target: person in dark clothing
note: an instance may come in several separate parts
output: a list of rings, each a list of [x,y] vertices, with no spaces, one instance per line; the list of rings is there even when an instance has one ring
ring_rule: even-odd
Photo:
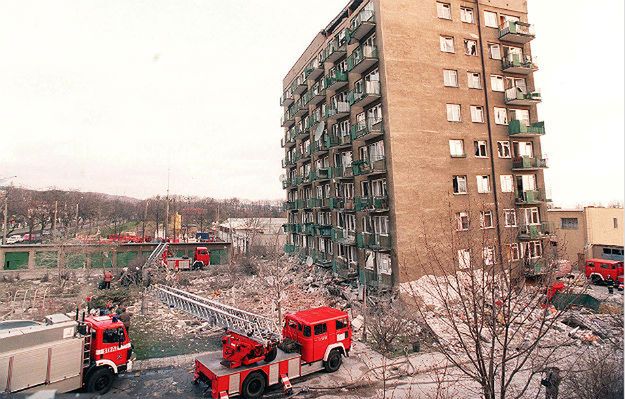
[[[128,334],[129,332],[130,324],[130,320],[132,315],[127,309],[126,307],[123,307],[120,315],[119,316],[120,322],[121,320],[127,332]]]
[[[542,385],[546,387],[546,399],[558,399],[559,389],[560,381],[561,383],[560,369],[556,367],[549,367],[545,369],[545,378],[541,382]]]

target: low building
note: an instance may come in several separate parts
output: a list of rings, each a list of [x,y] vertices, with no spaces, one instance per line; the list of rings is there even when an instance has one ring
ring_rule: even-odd
[[[557,246],[561,257],[570,261],[574,264],[583,263],[584,259],[595,258],[618,260],[622,261],[624,252],[624,231],[623,226],[624,212],[622,208],[586,207],[582,209],[548,209],[548,219],[555,227],[556,234],[553,244]]]
[[[273,251],[277,248],[282,248],[287,240],[282,226],[287,223],[287,218],[229,218],[218,226],[217,236],[224,241],[232,243],[232,249],[235,254],[251,254],[264,255]]]

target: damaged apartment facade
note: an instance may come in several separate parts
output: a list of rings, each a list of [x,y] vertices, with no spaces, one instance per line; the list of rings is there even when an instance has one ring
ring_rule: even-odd
[[[286,200],[284,207],[288,214],[286,253],[312,258],[319,265],[330,267],[338,274],[357,274],[362,282],[388,286],[419,277],[430,272],[413,259],[427,235],[428,242],[449,242],[449,231],[462,241],[462,235],[477,232],[492,238],[484,249],[454,248],[454,261],[459,268],[479,257],[490,263],[502,257],[522,262],[531,270],[540,265],[549,229],[546,223],[546,195],[542,170],[547,166],[541,152],[540,137],[545,134],[544,124],[538,120],[536,106],[541,96],[534,86],[533,73],[537,68],[529,48],[535,32],[528,22],[526,0],[437,1],[433,0],[353,0],[314,39],[284,78],[281,101],[285,113],[282,117]]]

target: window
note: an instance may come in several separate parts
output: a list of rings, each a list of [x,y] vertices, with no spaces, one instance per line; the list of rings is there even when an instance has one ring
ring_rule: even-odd
[[[469,23],[474,23],[474,17],[473,10],[472,8],[464,7],[460,7],[460,18],[462,22]]]
[[[522,256],[526,258],[532,259],[533,258],[538,258],[542,256],[542,245],[540,241],[530,241],[524,245],[523,250]]]
[[[327,331],[327,327],[326,323],[322,323],[314,326],[314,335],[318,335],[325,334]]]
[[[116,328],[104,330],[103,335],[103,343],[111,344],[113,343],[117,343],[125,341],[125,337],[123,328],[119,327],[120,328]]]
[[[485,141],[479,140],[481,141],[474,141],[474,152],[476,157],[484,158],[488,156],[487,149],[487,142]]]
[[[484,108],[481,106],[470,106],[471,114],[471,118],[472,122],[477,123],[483,123],[484,121]]]
[[[508,244],[508,250],[509,260],[511,261],[515,261],[520,260],[521,257],[521,253],[520,248],[518,243]]]
[[[480,89],[482,88],[481,81],[481,73],[469,72],[467,73],[468,87],[471,88],[476,89]]]
[[[510,119],[515,120],[519,120],[521,124],[525,126],[529,126],[530,124],[530,119],[529,110],[512,109],[511,111],[510,109]]]
[[[527,208],[524,210],[525,214],[525,223],[528,225],[536,225],[540,224],[540,215],[539,210],[536,206],[532,208]]]
[[[465,156],[464,149],[464,141],[462,140],[449,140],[450,154],[453,157],[463,157]]]
[[[618,229],[618,220],[617,218],[613,218],[613,225],[614,229]]]
[[[495,123],[499,125],[508,125],[507,109],[503,108],[494,107],[494,109]]]
[[[458,250],[458,262],[459,268],[464,269],[469,268],[471,264],[471,260],[470,251],[469,249],[462,249]]]
[[[483,248],[483,260],[485,265],[493,265],[495,262],[495,248],[492,246],[488,246]]]
[[[508,141],[498,141],[497,144],[498,154],[499,158],[511,158],[510,142]]]
[[[458,104],[446,104],[447,112],[447,120],[453,122],[460,122],[461,120],[461,106]]]
[[[371,219],[373,219],[373,223],[374,233],[382,235],[388,235],[388,229],[389,231],[388,225],[389,221],[388,216],[375,216]]]
[[[510,193],[514,192],[513,179],[512,175],[500,175],[501,191],[503,193]]]
[[[444,79],[444,85],[447,87],[458,87],[458,78],[457,71],[455,70],[445,70],[443,71]]]
[[[340,319],[335,321],[336,325],[336,330],[339,330],[347,327],[348,323],[347,319]]]
[[[496,60],[501,60],[501,48],[499,44],[491,43],[488,44],[489,54],[490,58]]]
[[[503,77],[498,75],[491,75],[491,87],[492,91],[500,92],[504,92],[505,82]]]
[[[469,217],[468,212],[458,212],[457,211],[456,216],[457,228],[456,226],[457,231],[465,231],[469,230],[470,225],[470,221]]]
[[[481,175],[476,177],[477,181],[478,191],[478,193],[488,193],[491,191],[490,184],[490,177],[487,175]]]
[[[450,4],[437,2],[437,14],[439,18],[443,19],[447,19],[451,20],[452,19],[451,14],[451,6]]]
[[[493,214],[491,210],[487,211],[481,211],[480,214],[480,228],[485,229],[493,228],[494,226]]]
[[[564,229],[570,229],[574,230],[578,229],[578,218],[562,218],[561,221],[561,228]]]
[[[488,11],[484,11],[484,20],[485,26],[494,28],[498,28],[497,15],[496,13]]]
[[[392,274],[392,272],[390,254],[379,253],[377,254],[376,255],[376,263],[378,271],[379,274],[383,274],[390,275]]]
[[[517,225],[516,210],[514,209],[504,209],[504,219],[505,227],[516,227]]]
[[[465,176],[453,176],[453,193],[456,194],[466,194],[467,192],[467,177]]]
[[[465,55],[473,56],[477,56],[477,41],[468,39],[465,39],[464,41]]]
[[[303,331],[303,336],[306,337],[310,337],[311,335],[311,327],[309,326],[304,326]]]
[[[533,143],[531,142],[526,142],[521,141],[517,142],[513,142],[513,147],[515,156],[518,157],[526,157],[533,158],[534,156],[533,147]]]
[[[442,36],[440,38],[440,49],[442,52],[453,53],[455,52],[454,43],[454,37]]]

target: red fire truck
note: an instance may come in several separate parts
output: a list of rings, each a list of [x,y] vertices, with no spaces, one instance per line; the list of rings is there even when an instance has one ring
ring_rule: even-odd
[[[170,250],[166,250],[163,254],[163,260],[167,265],[168,268],[174,270],[201,270],[210,265],[210,253],[207,247],[196,247],[193,258],[185,257],[174,257]]]
[[[177,308],[197,317],[226,327],[227,331],[223,339],[222,357],[211,355],[198,356],[195,360],[194,383],[204,382],[209,386],[212,398],[223,399],[231,396],[240,395],[247,399],[256,399],[261,397],[267,388],[279,384],[288,394],[292,389],[290,380],[323,370],[333,372],[340,368],[343,356],[348,356],[352,342],[352,331],[348,313],[329,307],[320,307],[286,315],[281,333],[272,327],[272,321],[267,318],[247,312],[170,287],[158,286],[156,295],[171,307]]]
[[[607,283],[615,285],[618,289],[622,289],[624,269],[624,265],[623,262],[603,259],[590,259],[586,261],[585,270],[585,274],[595,285]]]
[[[103,394],[109,391],[117,374],[132,369],[132,349],[130,340],[122,322],[111,316],[94,316],[84,317],[80,322],[63,314],[55,314],[46,317],[44,323],[25,321],[18,322],[10,321],[0,323],[0,391],[9,393],[28,390],[47,389],[55,389],[59,394],[83,388],[89,392]]]

